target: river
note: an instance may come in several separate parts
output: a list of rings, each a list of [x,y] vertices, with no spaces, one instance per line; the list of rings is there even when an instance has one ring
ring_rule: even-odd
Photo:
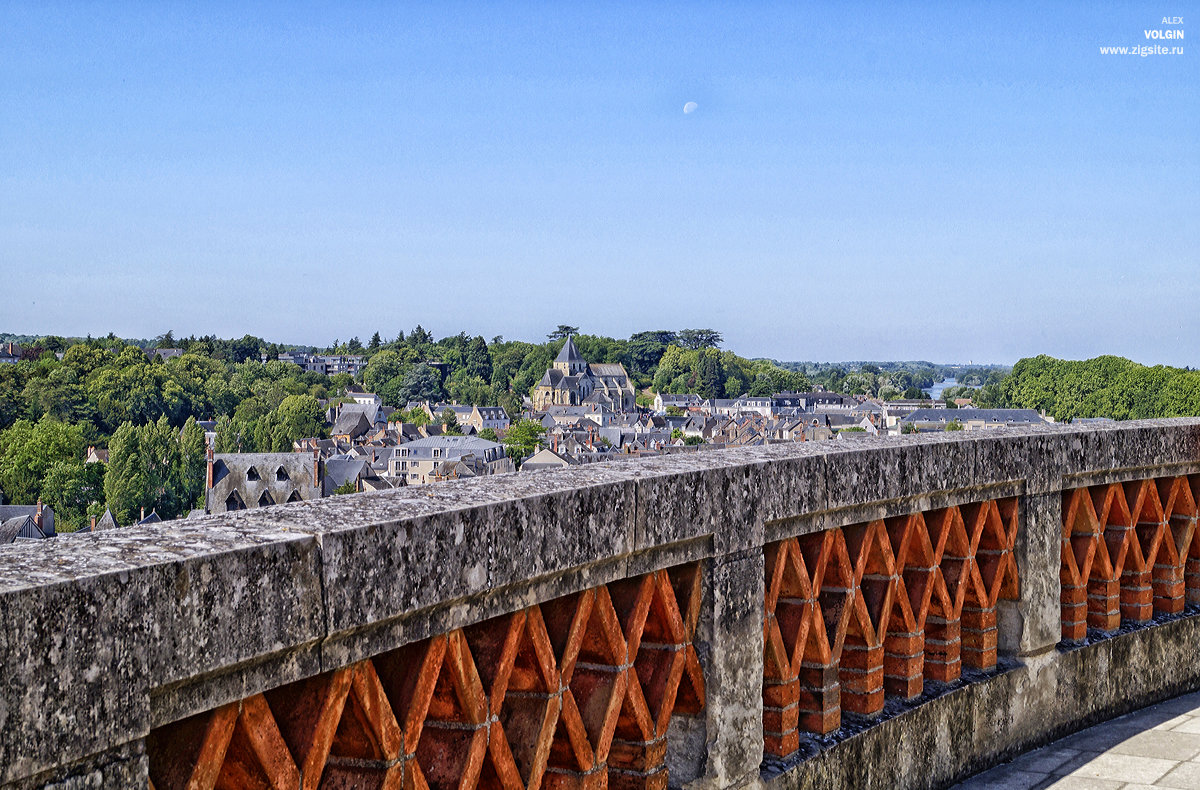
[[[923,390],[932,400],[941,400],[943,391],[948,388],[957,386],[957,382],[955,378],[949,378],[935,383],[930,387]]]

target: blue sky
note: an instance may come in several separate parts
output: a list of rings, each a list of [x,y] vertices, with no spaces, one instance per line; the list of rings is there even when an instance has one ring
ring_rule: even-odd
[[[642,329],[714,327],[742,354],[786,359],[915,359],[1010,362],[1037,352],[1078,358],[1113,352],[1145,362],[1200,366],[1200,80],[1188,42],[1147,42],[1142,31],[1182,15],[1184,31],[1194,20],[1181,4],[0,4],[0,332],[153,336],[167,330],[323,344],[376,331],[388,338],[419,323],[439,336],[465,331],[538,340],[560,322],[620,338]],[[1100,55],[1100,46],[1184,44],[1185,53],[1150,57]]]

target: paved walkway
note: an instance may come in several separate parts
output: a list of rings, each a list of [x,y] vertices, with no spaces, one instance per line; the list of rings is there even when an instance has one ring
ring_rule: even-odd
[[[955,790],[1043,790],[1149,790],[1153,788],[1171,788],[1200,789],[1200,691],[1166,701],[1074,734],[958,784]]]

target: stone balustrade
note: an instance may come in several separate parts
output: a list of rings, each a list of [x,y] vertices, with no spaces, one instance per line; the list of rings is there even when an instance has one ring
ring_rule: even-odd
[[[12,547],[0,554],[0,661],[0,785],[7,787],[303,788],[330,787],[796,787],[939,787],[1053,737],[1172,694],[1199,688],[1200,540],[1195,531],[1200,465],[1200,420],[1187,419],[780,445],[674,456],[335,498]]]

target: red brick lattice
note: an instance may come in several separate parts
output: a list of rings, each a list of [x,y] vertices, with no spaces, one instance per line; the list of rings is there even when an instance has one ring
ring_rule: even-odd
[[[886,695],[910,700],[921,695],[925,678],[946,682],[959,679],[962,661],[977,669],[994,669],[997,661],[996,602],[1017,597],[1018,575],[1013,551],[1017,528],[1017,501],[1009,498],[896,517],[786,539],[765,548],[766,590],[764,633],[764,727],[767,753],[784,757],[798,750],[801,731],[826,735],[840,727],[842,710],[869,716],[882,712]]]
[[[1062,589],[1062,639],[1069,642],[1084,640],[1089,627],[1106,632],[1117,630],[1122,624],[1148,622],[1156,613],[1179,614],[1187,605],[1200,603],[1200,537],[1197,533],[1197,502],[1200,497],[1200,474],[1093,486],[1063,491],[1062,564],[1060,574]]]
[[[148,738],[151,784],[156,790],[312,789],[537,788],[667,788],[666,731],[672,713],[698,714],[705,702],[704,679],[692,641],[701,610],[701,572],[695,564],[615,582],[437,636],[329,673],[287,685],[157,729]]]

